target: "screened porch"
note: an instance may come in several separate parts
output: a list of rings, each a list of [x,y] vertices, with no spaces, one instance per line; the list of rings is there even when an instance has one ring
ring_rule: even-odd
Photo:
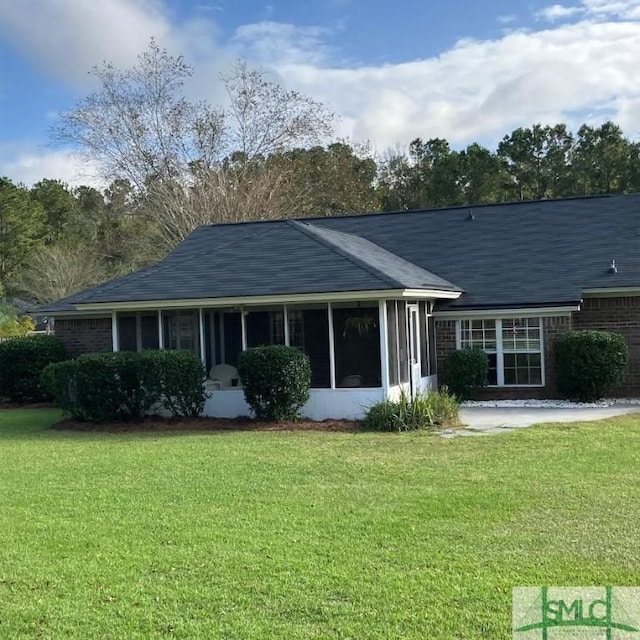
[[[202,359],[208,375],[207,388],[212,391],[212,406],[205,410],[211,415],[226,414],[230,416],[242,409],[243,396],[237,372],[238,355],[245,349],[265,345],[285,345],[298,347],[309,356],[312,374],[312,403],[353,404],[350,413],[355,416],[363,413],[361,403],[369,404],[400,392],[416,393],[434,383],[435,359],[432,301],[374,300],[259,306],[149,310],[136,312],[113,312],[113,350],[176,349],[190,351]],[[330,407],[309,408],[312,417],[332,417]],[[229,406],[223,405],[225,392],[228,400],[236,396]],[[345,414],[343,406],[335,410]]]

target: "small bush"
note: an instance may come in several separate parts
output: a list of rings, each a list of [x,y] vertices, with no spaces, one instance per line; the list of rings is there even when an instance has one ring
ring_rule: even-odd
[[[149,351],[140,354],[127,352],[90,354],[83,355],[75,360],[49,365],[42,374],[42,382],[63,409],[79,420],[97,422],[139,420],[160,402],[174,416],[198,417],[204,406],[204,367],[197,357],[187,352],[169,351]]]
[[[199,358],[190,352],[180,351],[162,350],[164,351],[147,351],[140,355],[149,368],[147,375],[152,377],[162,404],[167,411],[174,417],[199,417],[203,411],[205,402],[204,383],[206,379],[206,374],[204,366]]]
[[[35,402],[48,399],[47,393],[40,384],[41,373],[48,364],[65,360],[67,355],[64,345],[57,337],[49,335],[39,335],[30,337],[12,338],[0,343],[0,396],[15,402]]]
[[[462,399],[467,399],[480,389],[487,385],[488,365],[488,355],[479,349],[463,349],[449,353],[446,358],[444,366],[444,371],[447,384],[452,393]]]
[[[628,346],[622,335],[604,331],[583,330],[579,331],[570,331],[560,335],[556,340],[554,349],[558,391],[569,398],[580,401],[593,401],[601,398],[615,386],[624,382],[628,363]]]
[[[450,395],[444,386],[441,390],[435,390],[412,399],[403,393],[397,401],[387,399],[374,405],[368,409],[363,424],[363,428],[368,431],[400,432],[448,426],[452,426],[458,423],[459,402],[455,396]]]
[[[299,410],[308,400],[311,381],[311,371],[309,358],[298,348],[276,345],[253,348],[241,353],[238,360],[238,372],[244,388],[245,398],[256,418],[273,421],[297,418]]]

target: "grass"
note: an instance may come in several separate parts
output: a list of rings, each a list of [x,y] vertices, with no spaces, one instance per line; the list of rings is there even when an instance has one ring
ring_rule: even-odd
[[[515,585],[637,585],[640,565],[640,499],[640,418],[631,415],[598,423],[538,427],[498,436],[446,440],[425,434],[359,434],[304,432],[178,433],[71,433],[47,429],[60,415],[54,410],[0,410],[0,638],[31,638],[145,638],[401,638],[510,638],[511,588]]]

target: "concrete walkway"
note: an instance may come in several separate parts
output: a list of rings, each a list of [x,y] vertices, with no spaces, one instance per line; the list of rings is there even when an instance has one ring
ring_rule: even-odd
[[[514,429],[529,427],[535,424],[551,422],[574,422],[598,420],[631,413],[640,413],[640,406],[626,405],[614,405],[606,407],[582,407],[560,408],[536,407],[463,407],[460,411],[460,419],[465,428],[454,430],[445,430],[440,434],[444,437],[449,437],[492,434],[508,432]]]

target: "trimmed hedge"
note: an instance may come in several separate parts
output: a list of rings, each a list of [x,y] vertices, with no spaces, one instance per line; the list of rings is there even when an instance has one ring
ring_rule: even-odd
[[[558,391],[569,398],[580,401],[593,401],[602,398],[615,386],[624,382],[628,364],[628,347],[623,335],[609,332],[589,330],[563,332],[557,339],[554,347],[556,380]]]
[[[311,368],[308,356],[297,348],[278,345],[269,345],[250,349],[241,353],[238,359],[238,371],[244,390],[245,398],[257,419],[273,421],[297,418],[301,407],[308,401],[311,382]]]
[[[477,349],[461,349],[449,353],[446,358],[444,366],[445,376],[449,390],[461,399],[467,399],[480,389],[487,385],[488,367],[488,355],[481,350]]]
[[[49,365],[42,374],[42,383],[55,398],[60,407],[79,420],[97,422],[139,420],[154,407],[162,406],[174,417],[180,416],[195,417],[200,415],[204,407],[204,368],[199,358],[187,352],[169,351],[148,351],[139,354],[128,352],[85,354],[74,360]]]
[[[36,402],[46,400],[50,398],[41,384],[41,375],[46,366],[51,363],[63,361],[67,358],[66,350],[62,342],[53,335],[38,335],[33,336],[9,339],[0,343],[0,397],[15,402]]]

